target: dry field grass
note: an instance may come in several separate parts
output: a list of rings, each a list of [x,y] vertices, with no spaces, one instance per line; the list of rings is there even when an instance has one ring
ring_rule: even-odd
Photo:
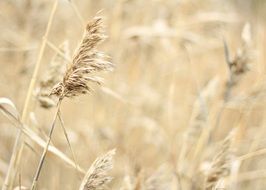
[[[239,190],[266,190],[266,66],[266,0],[260,0],[68,0],[0,0],[0,111],[0,185],[3,190],[19,189],[62,190],[85,189],[90,190],[105,189],[128,190],[210,190],[218,189]],[[88,32],[83,34],[85,27]]]

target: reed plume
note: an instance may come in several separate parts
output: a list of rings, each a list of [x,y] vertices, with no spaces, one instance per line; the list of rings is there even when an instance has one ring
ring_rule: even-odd
[[[72,63],[67,70],[64,76],[63,80],[53,87],[51,94],[55,95],[60,98],[77,96],[81,94],[85,94],[92,91],[92,89],[89,85],[89,83],[101,84],[102,80],[94,74],[103,71],[108,71],[112,70],[113,66],[111,62],[107,61],[107,56],[101,52],[96,49],[99,44],[106,38],[103,31],[103,19],[100,17],[95,17],[92,21],[87,24],[86,30],[82,41],[74,56]]]
[[[112,178],[107,174],[109,170],[111,170],[113,166],[112,160],[114,155],[115,155],[115,150],[111,150],[104,155],[100,157],[97,158],[93,163],[87,172],[81,183],[79,190],[94,190],[105,189],[105,186],[110,182]]]
[[[113,64],[105,59],[108,57],[106,56],[95,48],[106,38],[103,31],[103,19],[100,17],[94,17],[92,21],[87,24],[85,33],[82,41],[79,47],[74,55],[72,62],[66,71],[62,81],[56,84],[51,91],[50,95],[56,95],[58,98],[57,108],[49,133],[47,142],[42,154],[31,188],[33,190],[36,188],[37,184],[46,156],[51,140],[57,118],[60,112],[60,108],[62,100],[66,97],[72,97],[77,96],[81,94],[85,94],[91,91],[92,89],[89,85],[90,81],[92,83],[101,84],[102,79],[94,75],[101,71],[108,71],[113,68]],[[98,178],[100,181],[93,183],[91,182],[92,188],[95,183],[100,185],[106,183],[108,178],[103,178],[104,175],[99,178],[98,174],[104,174],[103,169],[107,169],[107,162],[104,168],[101,169],[101,165],[96,163],[95,165],[100,167],[94,169],[96,173],[92,173],[90,178],[97,180]],[[90,187],[89,180],[86,186],[86,187]],[[104,161],[108,162],[107,157]]]

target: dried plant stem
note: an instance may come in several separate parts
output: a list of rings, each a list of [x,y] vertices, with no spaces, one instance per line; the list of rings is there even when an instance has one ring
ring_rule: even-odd
[[[35,67],[28,90],[26,98],[22,115],[22,123],[26,123],[29,107],[29,106],[32,94],[36,81],[41,62],[45,48],[46,44],[46,39],[49,33],[51,26],[55,13],[58,4],[58,0],[55,0],[53,6],[47,26],[39,53],[37,62],[35,66]],[[16,138],[9,166],[2,190],[12,189],[14,183],[15,177],[16,176],[11,174],[13,169],[15,170],[13,174],[16,174],[17,166],[19,165],[24,147],[23,139],[21,143],[22,131],[20,130],[17,135]]]
[[[221,119],[226,108],[227,101],[228,100],[224,99],[221,107],[218,112],[214,126],[211,128],[209,137],[208,141],[209,143],[212,142],[213,136],[213,135],[215,132],[215,130],[219,128],[221,121]]]
[[[266,148],[263,148],[252,152],[250,152],[237,158],[238,160],[242,162],[248,159],[255,158],[253,157],[260,156],[266,154]]]
[[[57,106],[56,113],[55,112],[54,118],[52,122],[51,128],[49,132],[48,139],[46,143],[45,149],[43,151],[38,167],[36,171],[35,175],[31,188],[31,190],[34,190],[36,187],[41,171],[43,165],[47,154],[48,150],[52,137],[53,132],[55,127],[56,120],[59,114],[61,102],[62,102],[62,99],[59,99]]]
[[[66,129],[64,125],[63,118],[62,120],[61,114],[60,107],[59,109],[58,116],[62,129],[63,129],[64,135],[66,139],[72,155],[74,163],[75,163],[75,165],[78,177],[80,177],[81,180],[83,178],[80,176],[80,172],[79,172],[77,160],[72,147],[67,133]]]
[[[222,116],[223,116],[225,109],[230,97],[233,85],[233,79],[232,81],[233,75],[233,74],[231,70],[229,68],[229,77],[228,82],[226,86],[225,93],[223,98],[223,102],[221,108],[219,109],[215,123],[212,129],[211,129],[208,141],[210,143],[212,141],[213,135],[215,132],[215,130],[219,128]],[[229,67],[231,60],[230,62],[230,58],[228,46],[225,40],[226,39],[223,39],[224,51],[225,55],[226,63],[228,66]]]
[[[46,142],[33,131],[27,126],[21,123],[21,121],[12,115],[9,111],[4,108],[0,106],[1,110],[4,111],[4,112],[9,120],[13,123],[15,127],[21,129],[21,130],[24,134],[26,136],[33,142],[37,144],[39,146],[43,148],[45,148],[46,144]],[[83,174],[85,174],[85,170],[79,166],[75,164],[76,163],[69,158],[62,152],[54,146],[50,145],[48,149],[48,151],[56,156],[71,167],[75,168],[77,167],[79,172]]]

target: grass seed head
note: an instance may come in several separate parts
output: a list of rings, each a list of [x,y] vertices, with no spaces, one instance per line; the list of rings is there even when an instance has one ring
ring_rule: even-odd
[[[100,157],[97,158],[91,166],[84,177],[80,187],[79,190],[93,190],[104,189],[106,185],[110,182],[112,178],[107,174],[109,170],[111,170],[113,166],[112,160],[115,153],[115,150],[111,150],[104,155]]]
[[[90,83],[99,84],[103,83],[100,77],[94,76],[99,72],[104,71],[108,71],[112,70],[113,66],[111,62],[107,61],[108,57],[103,53],[97,50],[97,47],[106,37],[103,30],[103,19],[100,17],[96,17],[87,24],[85,33],[81,43],[75,54],[71,64],[67,70],[62,81],[55,85],[51,93],[61,98],[66,97],[72,97],[77,96],[81,94],[85,94],[92,91],[92,89],[89,84]]]

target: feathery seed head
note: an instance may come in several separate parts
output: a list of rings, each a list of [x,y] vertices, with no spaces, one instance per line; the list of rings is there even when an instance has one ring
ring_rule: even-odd
[[[100,84],[102,83],[102,80],[98,77],[94,75],[102,71],[112,71],[113,65],[111,62],[107,61],[108,57],[104,53],[100,52],[96,49],[99,44],[106,38],[103,31],[103,22],[101,17],[95,17],[92,21],[87,24],[86,30],[82,41],[73,58],[72,63],[69,67],[64,76],[63,81],[62,81],[53,87],[51,94],[55,95],[61,98],[66,97],[72,97],[88,93],[92,91],[92,89],[89,85],[89,83]]]
[[[83,180],[79,189],[80,190],[93,190],[104,189],[105,185],[110,182],[112,178],[111,177],[107,175],[107,172],[112,169],[113,166],[112,159],[115,153],[115,150],[111,150],[104,155],[100,157],[97,158],[91,166],[83,179]]]

